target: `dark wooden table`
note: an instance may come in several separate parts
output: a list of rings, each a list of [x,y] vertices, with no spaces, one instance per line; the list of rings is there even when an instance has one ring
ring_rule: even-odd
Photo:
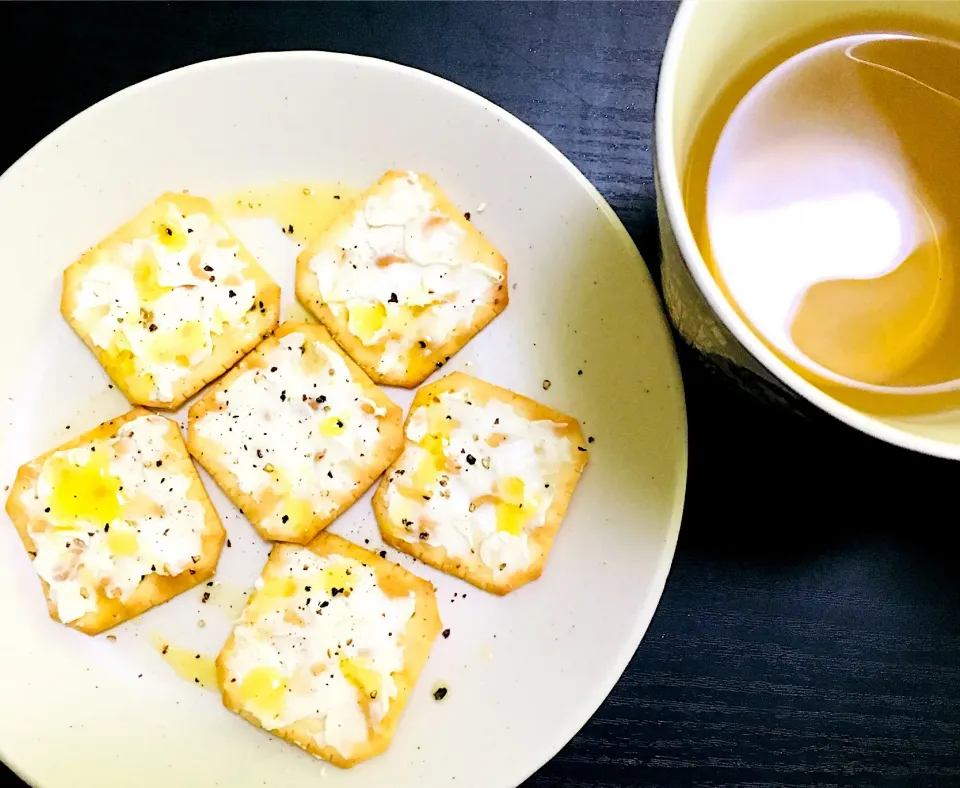
[[[658,613],[632,663],[607,701],[575,739],[526,784],[532,788],[599,786],[960,786],[960,576],[955,534],[960,518],[960,467],[883,446],[826,419],[812,424],[742,399],[702,370],[687,350],[681,349],[689,408],[691,463],[685,516],[674,566]],[[471,88],[525,120],[560,148],[606,196],[629,230],[656,276],[658,255],[652,172],[652,122],[656,76],[676,4],[652,0],[630,3],[159,4],[109,5],[0,4],[1,170],[39,139],[87,105],[136,81],[198,60],[258,50],[326,49],[376,56],[425,69]]]

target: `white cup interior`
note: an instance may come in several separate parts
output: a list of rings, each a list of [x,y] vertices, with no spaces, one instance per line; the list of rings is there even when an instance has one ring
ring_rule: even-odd
[[[873,11],[960,23],[960,3],[922,0],[894,0],[866,3],[861,0],[781,0],[773,3],[754,0],[683,0],[673,27],[662,64],[657,97],[655,134],[658,176],[666,212],[661,221],[669,220],[680,251],[691,275],[712,309],[734,336],[766,369],[799,395],[844,422],[881,440],[936,456],[960,459],[960,411],[905,417],[878,416],[857,411],[816,388],[785,365],[751,331],[722,294],[708,270],[694,240],[683,206],[681,184],[689,149],[702,116],[724,86],[748,64],[770,48],[809,29]]]

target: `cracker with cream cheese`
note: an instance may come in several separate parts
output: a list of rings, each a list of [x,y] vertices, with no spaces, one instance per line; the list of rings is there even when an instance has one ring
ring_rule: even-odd
[[[348,354],[379,384],[415,387],[441,366],[508,305],[507,261],[447,198],[429,175],[388,171],[378,183],[351,203],[316,243],[302,252],[297,261],[296,294],[301,303],[322,322]]]
[[[492,593],[505,594],[539,577],[589,455],[578,421],[527,398],[461,373],[454,373],[417,391],[405,424],[405,447],[402,456],[385,474],[372,502],[384,541],[445,572]]]
[[[189,456],[176,423],[138,407],[21,466],[5,505],[39,576],[51,618],[92,636],[134,617],[213,576],[226,534]]]
[[[189,409],[188,449],[266,539],[307,543],[365,492],[402,451],[402,411],[350,360],[320,325],[287,321]]]
[[[279,315],[279,288],[222,220],[207,199],[181,194],[165,194],[65,270],[60,311],[128,399],[135,404],[172,410],[223,373],[277,326]]]
[[[350,767],[387,749],[404,707],[442,626],[432,585],[395,564],[326,531],[306,546],[276,543],[240,620],[217,659],[217,674],[225,706],[253,724],[340,767]]]

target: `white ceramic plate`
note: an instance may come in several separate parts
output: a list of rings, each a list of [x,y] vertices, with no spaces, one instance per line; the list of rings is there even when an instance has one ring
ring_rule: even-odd
[[[387,754],[343,773],[256,729],[223,709],[217,696],[179,679],[148,642],[154,631],[180,645],[215,654],[230,629],[225,614],[200,602],[201,587],[116,629],[116,641],[83,636],[49,620],[35,575],[11,526],[0,527],[0,757],[41,788],[216,786],[515,786],[551,757],[582,726],[612,687],[637,647],[659,600],[677,541],[686,473],[686,427],[681,383],[672,342],[647,270],[624,228],[597,192],[555,148],[506,112],[461,88],[422,73],[377,61],[318,52],[256,55],[199,64],[136,85],[87,110],[40,143],[0,178],[0,265],[5,295],[0,321],[4,352],[0,397],[1,485],[11,482],[18,464],[128,407],[58,312],[61,272],[68,263],[165,189],[208,195],[283,180],[339,181],[364,186],[392,167],[431,173],[510,261],[511,306],[443,370],[461,369],[575,415],[594,438],[591,458],[541,580],[499,599],[388,551],[389,555],[435,583],[449,639],[439,639]],[[257,576],[269,548],[205,476],[232,543],[220,560],[217,580],[249,586]],[[379,535],[366,496],[333,525],[334,532],[379,546]],[[288,296],[292,293],[292,268],[274,259],[270,264]],[[430,692],[439,682],[450,691],[441,703]],[[411,393],[391,389],[398,403],[409,405]]]

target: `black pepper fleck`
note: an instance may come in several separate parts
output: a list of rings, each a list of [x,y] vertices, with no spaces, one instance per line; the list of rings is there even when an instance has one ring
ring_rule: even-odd
[[[451,630],[449,628],[442,631],[444,632],[441,633],[443,638],[445,639],[449,638]]]
[[[447,689],[444,687],[439,687],[433,694],[435,700],[440,701],[446,697],[447,693]]]
[[[476,458],[472,455],[468,454],[466,457],[466,460],[469,465],[474,465],[476,462]]]

